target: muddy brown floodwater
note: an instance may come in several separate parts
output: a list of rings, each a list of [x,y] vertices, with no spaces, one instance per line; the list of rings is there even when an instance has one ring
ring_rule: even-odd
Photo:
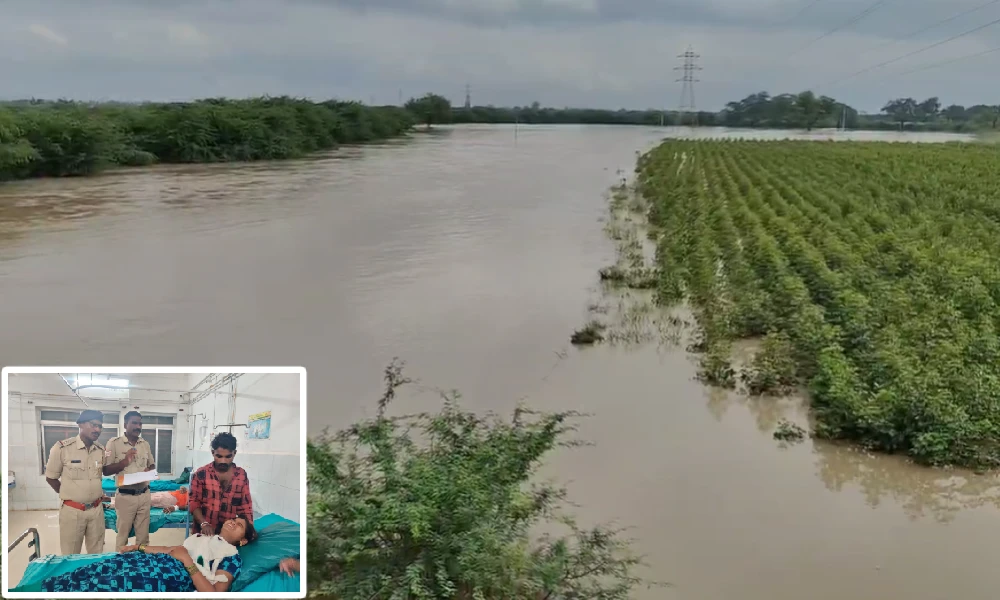
[[[798,401],[753,400],[708,390],[693,380],[694,362],[682,350],[665,346],[601,346],[579,351],[568,346],[568,335],[588,317],[588,305],[602,301],[595,271],[614,260],[614,246],[602,230],[606,191],[620,168],[631,171],[637,151],[647,149],[666,132],[653,129],[602,127],[521,127],[516,140],[510,127],[467,127],[414,137],[412,141],[340,151],[328,157],[278,164],[165,167],[111,173],[97,178],[37,181],[0,185],[0,364],[229,365],[305,365],[310,375],[309,422],[313,432],[372,413],[383,367],[396,355],[407,361],[407,373],[428,385],[460,389],[469,408],[508,411],[522,396],[538,408],[590,411],[579,434],[596,445],[555,454],[545,471],[566,481],[583,520],[613,520],[630,527],[656,578],[674,587],[640,592],[638,597],[702,600],[995,599],[1000,584],[995,555],[1000,532],[1000,494],[994,477],[917,468],[901,460],[810,441],[781,449],[770,436],[779,417],[804,422],[804,410]],[[433,401],[423,396],[402,400],[408,407]]]

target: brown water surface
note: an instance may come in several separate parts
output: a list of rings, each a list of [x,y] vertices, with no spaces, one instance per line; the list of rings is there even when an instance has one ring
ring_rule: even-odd
[[[680,350],[652,346],[570,349],[567,336],[587,318],[587,306],[600,300],[595,271],[614,259],[614,247],[602,231],[604,192],[664,130],[611,127],[521,127],[515,137],[511,127],[461,127],[396,143],[340,151],[330,156],[289,163],[171,167],[119,171],[94,178],[34,181],[0,185],[0,364],[188,365],[304,365],[309,371],[309,428],[338,427],[372,411],[384,366],[396,355],[408,361],[407,373],[429,385],[459,389],[472,408],[508,411],[523,396],[539,408],[591,411],[579,434],[597,445],[556,454],[545,470],[567,482],[584,520],[612,520],[630,526],[656,577],[674,586],[639,594],[643,598],[783,600],[984,599],[996,597],[1000,584],[994,552],[1000,535],[1000,491],[994,477],[917,468],[901,460],[810,441],[783,449],[770,436],[779,417],[806,422],[800,402],[748,399],[705,389],[695,381],[692,359]]]

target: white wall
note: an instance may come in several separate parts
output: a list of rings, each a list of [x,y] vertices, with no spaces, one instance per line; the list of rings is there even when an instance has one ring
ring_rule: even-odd
[[[271,410],[270,439],[249,440],[244,427],[233,427],[232,432],[237,439],[237,456],[235,462],[248,472],[255,514],[275,513],[301,523],[301,466],[300,379],[299,374],[243,374],[235,383],[235,406],[231,409],[229,402],[230,386],[195,403],[188,411],[195,429],[194,445],[183,464],[197,468],[212,462],[210,442],[215,434],[230,429],[216,426],[228,423],[247,423],[249,415]],[[190,375],[188,386],[193,387],[203,379],[204,375]],[[200,434],[206,425],[205,435]]]
[[[7,493],[12,510],[36,510],[57,509],[59,505],[58,496],[45,481],[42,471],[41,447],[42,442],[38,418],[40,409],[80,411],[86,408],[80,399],[76,398],[58,374],[10,374],[9,379],[10,403],[7,417],[9,421],[9,439],[3,441],[8,445],[10,471],[14,471],[17,483],[16,487]],[[134,390],[130,393],[104,392],[92,387],[82,395],[112,396],[106,400],[87,400],[93,409],[105,411],[118,411],[122,419],[125,413],[137,406],[140,412],[175,416],[174,471],[179,473],[185,463],[180,462],[186,455],[186,441],[189,435],[185,411],[179,393]],[[128,376],[131,386],[136,386],[183,390],[188,389],[188,375],[150,375],[136,374]]]

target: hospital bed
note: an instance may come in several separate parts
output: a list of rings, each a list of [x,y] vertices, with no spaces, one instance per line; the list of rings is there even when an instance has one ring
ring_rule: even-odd
[[[255,526],[258,532],[258,540],[239,550],[243,561],[240,575],[234,582],[230,591],[251,593],[300,592],[300,577],[283,575],[278,569],[279,562],[284,558],[301,556],[300,524],[271,513],[255,519]],[[44,579],[70,572],[80,567],[101,560],[109,554],[60,556],[54,555],[41,555],[37,530],[27,530],[8,549],[9,553],[24,539],[32,535],[33,553],[19,584],[11,592],[41,592],[41,584]]]
[[[150,482],[150,492],[173,491],[178,490],[182,485],[172,481],[160,480],[155,480]],[[102,480],[102,489],[106,495],[111,496],[115,495],[117,488],[114,477],[104,477]]]
[[[177,510],[165,514],[163,509],[152,508],[150,518],[150,534],[161,528],[167,528],[190,529],[190,513],[186,510]],[[155,480],[150,483],[150,492],[173,491],[179,489],[183,485],[171,481]],[[105,523],[106,529],[111,529],[117,532],[117,520],[115,510],[105,504],[104,509]],[[110,497],[115,495],[117,488],[113,477],[105,477],[102,481],[103,492]],[[129,534],[134,537],[134,529]]]

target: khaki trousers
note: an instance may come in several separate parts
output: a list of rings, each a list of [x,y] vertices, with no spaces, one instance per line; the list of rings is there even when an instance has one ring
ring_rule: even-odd
[[[143,494],[137,495],[124,494],[120,491],[116,494],[115,501],[117,525],[116,550],[121,547],[127,545],[130,535],[130,531],[134,526],[137,545],[149,544],[149,535],[151,499],[149,488]]]
[[[84,511],[64,505],[59,509],[59,530],[61,551],[62,555],[80,554],[82,545],[86,540],[86,553],[91,554],[103,553],[105,538],[105,524],[103,506],[99,504],[95,507]]]

